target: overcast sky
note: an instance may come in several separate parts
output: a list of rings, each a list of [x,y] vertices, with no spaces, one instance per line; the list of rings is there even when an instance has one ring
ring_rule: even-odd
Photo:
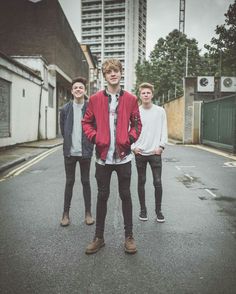
[[[185,0],[185,32],[188,38],[194,38],[198,41],[199,49],[203,49],[204,44],[210,44],[211,37],[215,36],[215,31],[216,25],[220,25],[225,23],[225,17],[224,15],[227,11],[230,4],[234,3],[234,0]],[[146,57],[148,58],[149,55],[160,36],[165,38],[173,29],[179,29],[179,0],[147,0],[147,31],[146,40],[147,50]],[[79,42],[80,42],[80,0],[59,0],[59,1],[70,24]]]

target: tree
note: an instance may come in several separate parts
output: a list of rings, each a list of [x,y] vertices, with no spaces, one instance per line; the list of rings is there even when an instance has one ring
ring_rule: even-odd
[[[226,18],[225,20],[225,24],[216,27],[215,31],[217,36],[211,39],[211,45],[205,45],[205,48],[209,51],[205,55],[206,63],[208,66],[208,71],[212,74],[216,76],[224,76],[231,75],[236,76],[236,1],[232,4],[230,4],[228,11],[224,14]]]
[[[160,38],[157,42],[153,50],[150,55],[150,61],[146,61],[142,64],[138,63],[136,67],[137,83],[147,81],[153,83],[155,90],[155,97],[160,99],[164,96],[166,100],[169,97],[179,96],[183,94],[183,78],[186,72],[186,52],[188,47],[188,76],[196,76],[200,72],[202,61],[200,55],[200,51],[198,48],[196,39],[188,39],[186,35],[174,29],[166,38]]]

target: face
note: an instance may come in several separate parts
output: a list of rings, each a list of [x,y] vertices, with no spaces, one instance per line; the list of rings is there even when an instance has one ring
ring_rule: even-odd
[[[109,69],[105,74],[105,76],[104,76],[108,84],[109,85],[113,87],[116,86],[118,86],[120,82],[121,78],[121,73],[119,69]]]
[[[84,96],[86,92],[86,89],[83,83],[77,82],[73,84],[71,92],[74,97],[75,100],[79,102],[79,101],[83,100]]]
[[[151,104],[153,96],[153,94],[151,90],[152,89],[146,88],[142,88],[140,92],[140,96],[142,103],[142,104],[147,105]]]

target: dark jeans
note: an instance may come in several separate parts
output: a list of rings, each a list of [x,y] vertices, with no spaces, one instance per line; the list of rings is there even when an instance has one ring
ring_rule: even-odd
[[[109,197],[110,191],[110,183],[112,172],[116,171],[118,179],[118,183],[119,195],[122,202],[122,207],[123,217],[124,223],[125,237],[132,236],[132,226],[133,228],[132,219],[132,203],[130,190],[131,170],[131,162],[122,164],[114,165],[107,164],[103,165],[96,163],[96,176],[98,191],[97,203],[96,218],[96,228],[95,237],[102,238],[104,234],[105,220],[107,212],[107,202]]]
[[[90,212],[91,210],[91,196],[90,177],[89,179],[90,173],[90,167],[91,159],[89,158],[83,159],[82,157],[78,156],[72,156],[68,157],[64,157],[64,161],[66,176],[66,181],[64,197],[64,212],[69,212],[72,197],[74,182],[75,182],[76,164],[78,160],[80,167],[80,177],[83,188],[83,193],[85,208],[85,212]]]
[[[146,156],[140,155],[136,155],[135,158],[137,171],[138,173],[138,193],[141,210],[146,210],[145,199],[145,193],[146,173],[147,163],[149,163],[152,171],[153,180],[153,184],[155,191],[155,209],[156,213],[161,210],[162,194],[162,183],[161,179],[162,167],[162,160],[160,155],[152,155]]]

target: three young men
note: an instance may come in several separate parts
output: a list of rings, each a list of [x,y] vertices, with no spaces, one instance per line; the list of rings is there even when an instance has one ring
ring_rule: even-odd
[[[86,254],[92,254],[96,252],[105,245],[104,236],[105,220],[107,212],[107,203],[110,192],[110,182],[113,170],[117,173],[119,194],[122,202],[122,209],[124,222],[125,238],[124,248],[126,253],[136,253],[137,250],[133,236],[132,209],[132,203],[130,190],[131,170],[131,161],[132,157],[131,150],[131,144],[137,140],[141,131],[141,123],[138,105],[136,97],[130,93],[121,89],[120,82],[122,75],[122,65],[120,61],[116,59],[108,59],[102,65],[102,72],[107,84],[107,88],[98,92],[90,97],[88,107],[82,122],[84,132],[91,142],[96,143],[96,177],[98,190],[96,214],[96,227],[94,239],[86,248]]]
[[[64,139],[63,144],[64,163],[66,176],[66,182],[64,196],[64,207],[63,216],[61,222],[61,226],[68,226],[70,223],[69,213],[75,179],[76,167],[77,162],[79,162],[80,170],[80,177],[83,189],[83,193],[85,208],[85,222],[88,226],[94,223],[91,213],[91,198],[90,175],[90,165],[93,152],[93,145],[86,137],[82,129],[81,121],[86,111],[88,103],[86,100],[86,87],[87,81],[82,77],[78,77],[72,81],[72,87],[71,92],[73,96],[73,100],[64,105],[60,113],[60,123],[61,133]]]
[[[142,122],[142,129],[141,134],[137,141],[132,145],[132,149],[135,155],[136,166],[138,175],[138,193],[140,205],[140,210],[139,219],[143,221],[148,220],[147,214],[147,210],[145,202],[145,194],[146,172],[148,162],[152,170],[153,184],[155,192],[155,210],[158,222],[164,222],[165,220],[161,210],[162,198],[162,183],[161,179],[162,169],[162,160],[161,155],[167,142],[167,123],[165,109],[152,103],[154,89],[153,85],[146,83],[142,83],[139,88],[140,97],[142,103],[139,108]]]

